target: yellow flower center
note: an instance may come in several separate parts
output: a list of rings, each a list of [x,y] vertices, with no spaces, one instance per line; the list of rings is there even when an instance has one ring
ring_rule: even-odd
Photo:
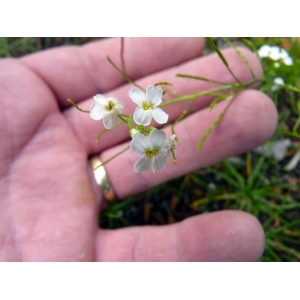
[[[151,158],[151,157],[159,155],[158,154],[158,149],[156,148],[154,149],[148,149],[146,150],[146,154],[147,158]]]
[[[110,100],[108,103],[108,105],[104,108],[108,111],[110,111],[114,110],[114,109],[116,105],[114,102]]]
[[[153,109],[154,107],[152,103],[143,102],[142,105],[142,107],[144,110]]]

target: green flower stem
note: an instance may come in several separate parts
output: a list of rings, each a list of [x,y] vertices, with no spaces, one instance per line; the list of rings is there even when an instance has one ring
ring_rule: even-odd
[[[256,78],[252,68],[250,64],[243,54],[237,49],[237,48],[228,38],[224,37],[223,38],[235,51],[239,56],[241,59],[245,64],[249,70],[253,79],[255,79]]]
[[[196,99],[191,99],[187,106],[186,107],[183,111],[181,115],[175,120],[171,127],[171,130],[172,134],[176,134],[175,129],[175,125],[179,122],[185,117],[188,112],[188,111],[195,100]],[[178,135],[176,135],[175,139],[178,144],[180,144],[180,142],[177,136]]]
[[[159,82],[155,84],[154,85],[154,86],[163,85],[168,86],[172,86],[172,83],[168,82]]]
[[[215,50],[222,61],[226,67],[227,69],[235,80],[240,84],[242,84],[232,71],[229,65],[219,48],[217,47],[212,39],[212,38],[207,37],[206,40],[209,44],[213,50]]]
[[[128,129],[132,129],[133,127],[131,124],[133,117],[130,115],[122,114],[118,114],[118,117],[130,128]],[[123,118],[127,118],[127,120],[125,119]]]
[[[109,129],[104,129],[98,133],[98,134],[95,141],[97,144],[99,141],[99,140],[103,133],[113,130],[118,127],[122,125],[123,124],[125,123],[123,122],[121,122],[117,124],[116,125]]]
[[[90,111],[88,110],[84,110],[79,107],[75,102],[70,99],[67,99],[68,102],[72,105],[78,110],[85,113],[90,113]]]
[[[122,68],[123,73],[126,74],[127,74],[126,71],[124,56],[124,37],[121,37],[121,49],[120,53]]]
[[[204,77],[196,76],[185,74],[179,74],[179,73],[175,75],[176,77],[187,78],[193,79],[200,80],[204,81],[209,82],[225,85],[229,85],[230,83],[226,82],[228,83],[224,82],[215,80],[206,78]]]
[[[235,91],[232,92],[227,94],[223,94],[220,96],[214,99],[212,103],[211,101],[210,107],[210,111],[212,111],[212,110],[216,104],[227,98],[231,96],[235,93],[237,92]]]
[[[216,126],[220,121],[227,110],[232,103],[235,98],[236,98],[237,94],[236,94],[230,101],[225,108],[217,117],[209,127],[206,131],[201,139],[198,144],[197,147],[198,150],[201,150],[202,147],[204,142],[208,136],[211,132]]]
[[[115,65],[108,55],[107,54],[107,59],[111,64],[124,78],[127,82],[131,83],[135,86],[139,88],[145,92],[145,89],[140,86],[137,84],[132,80],[128,77],[128,75]]]
[[[104,162],[98,166],[93,169],[95,170],[99,168],[99,167],[103,166],[118,156],[122,154],[127,151],[130,147],[130,144],[129,146],[125,146],[127,147],[125,148],[113,156],[109,159]]]
[[[126,125],[128,121],[129,120],[125,120],[124,117],[126,117],[120,114],[118,114],[118,116]]]
[[[236,88],[239,91],[243,89],[245,89],[254,84],[258,82],[262,82],[265,80],[261,79],[256,79],[246,84],[232,84],[220,87],[217,87],[212,89],[183,96],[170,100],[168,100],[161,104],[162,105],[158,106],[162,108],[168,105],[185,101],[193,99],[206,95],[210,95],[216,92],[223,91]]]

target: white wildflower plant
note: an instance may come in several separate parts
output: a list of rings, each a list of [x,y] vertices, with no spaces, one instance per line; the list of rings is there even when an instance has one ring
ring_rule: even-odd
[[[106,98],[102,95],[101,94],[97,94],[94,98],[95,102],[92,105],[90,111],[90,117],[95,120],[99,120],[103,118],[104,127],[107,129],[110,129],[116,126],[118,120],[118,116],[122,111],[124,107],[122,102],[121,102],[115,98],[111,97]]]
[[[165,124],[168,120],[168,116],[158,105],[162,103],[162,97],[163,93],[161,89],[153,85],[149,85],[144,93],[140,88],[136,87],[131,88],[129,92],[129,96],[138,106],[133,115],[121,114],[124,107],[122,102],[112,97],[107,98],[101,94],[97,94],[94,98],[95,102],[91,106],[89,113],[91,118],[95,120],[99,120],[103,119],[103,124],[106,129],[104,131],[113,129],[124,122],[128,125],[132,139],[130,146],[131,150],[137,155],[141,157],[134,166],[134,172],[139,173],[147,172],[152,167],[153,173],[164,170],[167,164],[167,159],[172,152],[173,162],[176,163],[175,134],[172,135],[171,138],[166,138],[165,132],[152,126],[147,127],[151,122],[153,117],[158,124]],[[132,126],[131,121],[135,121],[136,125]],[[119,118],[122,122],[118,123]]]
[[[228,99],[226,106],[223,110],[208,128],[199,141],[197,145],[199,151],[202,147],[204,142],[211,132],[218,124],[228,108],[233,102],[240,91],[245,90],[252,85],[265,82],[265,78],[257,78],[246,58],[243,55],[235,46],[232,46],[236,53],[242,60],[248,68],[253,78],[245,83],[241,82],[236,76],[218,47],[210,37],[206,39],[212,49],[217,53],[236,83],[229,83],[204,77],[185,74],[176,74],[176,77],[187,78],[194,80],[200,80],[209,82],[218,85],[206,91],[200,90],[187,95],[180,95],[175,91],[163,90],[157,86],[173,86],[168,82],[159,82],[153,85],[148,85],[146,89],[140,87],[137,83],[130,79],[126,71],[122,48],[121,55],[122,69],[115,65],[107,55],[108,60],[112,65],[124,78],[128,82],[134,86],[129,89],[128,98],[122,102],[113,97],[109,97],[99,94],[94,96],[94,102],[91,106],[89,111],[79,108],[77,104],[70,99],[67,100],[80,111],[88,113],[93,120],[103,120],[104,128],[99,133],[96,139],[97,143],[102,134],[108,131],[111,131],[122,125],[127,125],[132,139],[128,146],[97,167],[102,166],[129,149],[139,157],[133,167],[133,171],[137,173],[145,173],[151,169],[155,173],[164,170],[167,165],[168,158],[171,156],[175,165],[177,158],[177,152],[174,144],[180,142],[175,132],[175,125],[186,117],[194,102],[203,96],[208,96],[212,98],[210,106],[210,111],[221,101]],[[259,57],[274,60],[278,67],[282,64],[289,65],[293,64],[293,60],[289,55],[287,51],[277,46],[265,45],[258,50]],[[169,115],[163,110],[164,107],[177,103],[186,104],[182,111],[173,122],[171,126],[172,137],[167,138],[165,132],[161,129],[155,128],[156,123],[161,125],[167,123],[169,119]],[[130,99],[137,105],[130,115],[123,113],[124,107],[123,103]],[[275,90],[282,86],[287,87],[284,83],[283,79],[275,78],[273,90]],[[163,99],[163,95],[168,91],[173,98],[170,100]],[[225,40],[231,45],[230,40]]]
[[[263,45],[257,52],[259,57],[261,58],[265,58],[267,57],[277,62],[276,64],[275,67],[279,67],[279,62],[277,61],[281,61],[282,60],[284,64],[288,66],[293,65],[293,59],[291,58],[286,50],[277,46]]]

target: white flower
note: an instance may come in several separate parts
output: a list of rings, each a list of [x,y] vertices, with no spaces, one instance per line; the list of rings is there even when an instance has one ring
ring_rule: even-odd
[[[293,59],[289,56],[288,52],[284,49],[279,47],[280,46],[275,46],[263,45],[258,51],[258,55],[262,58],[267,57],[271,58],[273,60],[277,61],[281,59],[282,59],[285,65],[292,65],[293,63]],[[276,66],[277,67],[280,65]]]
[[[116,125],[117,124],[118,116],[122,111],[124,107],[122,103],[115,98],[110,97],[106,98],[102,95],[101,94],[97,94],[94,98],[96,102],[93,103],[90,110],[90,117],[95,120],[99,120],[103,118],[103,121],[105,128],[109,129]]]
[[[286,66],[287,65],[290,66],[288,65],[293,65],[293,59],[292,58],[288,56],[289,57],[284,58],[283,60]]]
[[[274,80],[274,84],[275,83],[272,87],[271,89],[273,92],[279,89],[280,85],[284,85],[284,79],[280,77],[276,77]]]
[[[270,50],[269,56],[272,60],[276,60],[276,61],[282,58],[284,58],[288,56],[287,52],[283,49],[281,49],[281,48],[277,46],[273,46],[272,48],[271,46],[271,52]]]
[[[162,101],[162,90],[152,85],[149,85],[146,90],[146,94],[140,89],[134,86],[129,92],[129,96],[132,100],[132,101],[138,105],[133,115],[133,119],[137,124],[147,126],[151,123],[152,117],[154,118],[157,123],[162,124],[166,123],[168,120],[168,115],[161,108],[157,107]]]
[[[257,52],[258,52],[259,57],[263,58],[264,57],[269,57],[271,50],[271,46],[267,45],[263,45]]]
[[[136,133],[133,137],[130,146],[133,152],[137,155],[141,157],[134,165],[134,172],[139,173],[144,173],[148,171],[151,166],[154,173],[161,170],[165,169],[167,163],[167,159],[169,155],[166,142],[166,136],[165,132],[157,129],[153,129],[150,134],[148,139],[145,135],[140,133]]]

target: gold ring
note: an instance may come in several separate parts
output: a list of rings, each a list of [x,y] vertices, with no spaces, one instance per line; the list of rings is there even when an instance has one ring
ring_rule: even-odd
[[[96,155],[92,157],[91,156],[90,161],[93,171],[94,177],[98,186],[100,187],[103,192],[104,196],[105,197],[107,201],[111,201],[116,200],[116,198],[111,186],[108,181],[108,180],[104,166],[99,167],[97,167],[103,163],[99,160],[99,155]]]

